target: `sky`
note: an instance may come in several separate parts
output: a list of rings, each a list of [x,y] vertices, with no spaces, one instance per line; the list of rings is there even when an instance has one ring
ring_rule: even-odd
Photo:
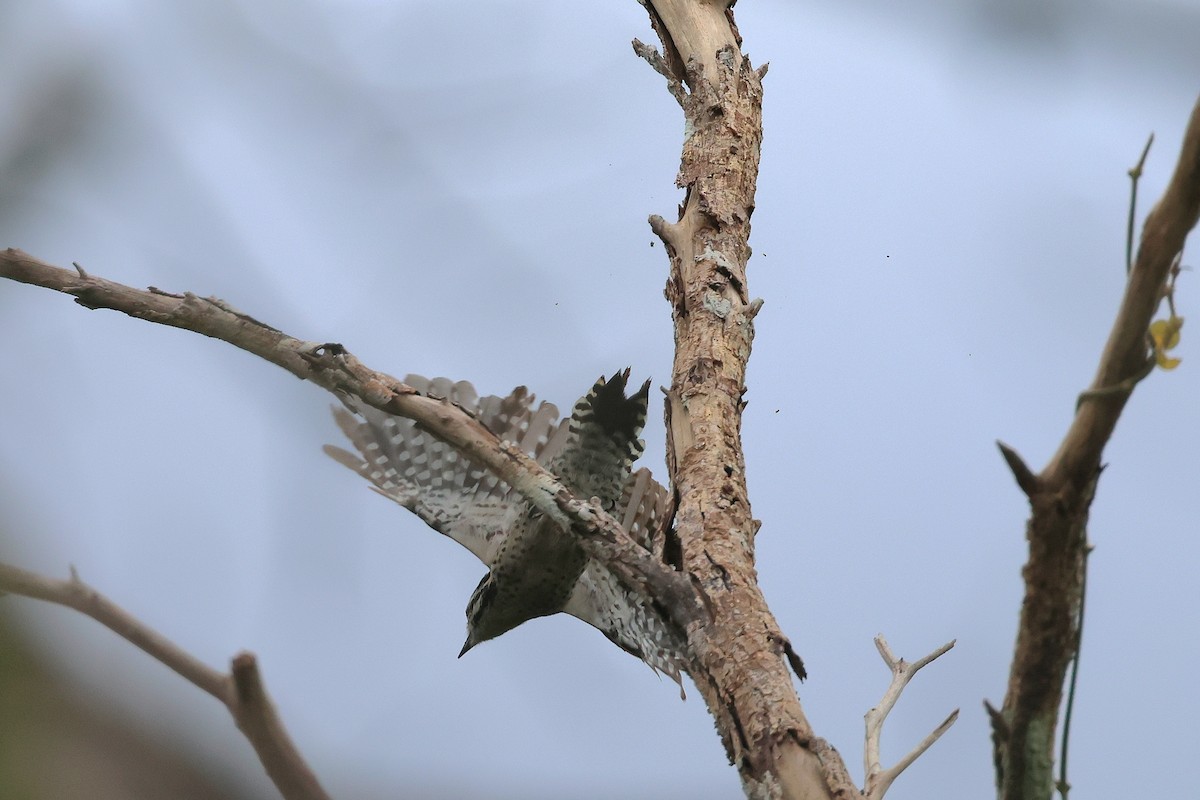
[[[888,793],[892,799],[993,796],[990,738],[982,701],[1002,702],[1021,595],[1027,505],[994,447],[1002,439],[1038,470],[1057,448],[1097,362],[1121,293],[1130,168],[1152,130],[1156,136],[1140,191],[1143,215],[1168,180],[1200,76],[1200,2],[1032,2],[742,2],[736,16],[752,63],[771,62],[748,288],[765,301],[749,368],[744,438],[762,590],[811,675],[798,693],[816,733],[836,745],[861,781],[862,717],[888,686],[871,638],[881,632],[910,661],[955,638],[958,646],[916,677],[884,729],[884,762],[893,763],[956,707],[961,719]],[[635,379],[669,383],[672,344],[664,256],[645,217],[674,215],[682,117],[661,78],[631,52],[630,40],[655,41],[638,3],[111,0],[8,0],[0,9],[0,244],[123,283],[216,296],[300,339],[341,342],[374,369],[469,379],[483,393],[504,394],[519,383],[566,409],[601,375],[631,365]],[[85,580],[214,667],[253,649],[285,722],[334,797],[726,798],[741,792],[697,692],[681,703],[674,687],[573,618],[538,619],[455,660],[465,632],[464,607],[484,567],[320,453],[340,439],[323,392],[221,342],[81,307],[46,289],[0,284],[0,334],[7,343],[0,415],[0,560],[59,577],[73,564]],[[1109,446],[1089,529],[1093,551],[1069,779],[1080,796],[1150,796],[1177,790],[1177,765],[1194,757],[1197,570],[1198,361],[1185,325],[1178,371],[1153,373],[1135,392]],[[261,790],[267,779],[219,704],[90,620],[62,609],[10,597],[2,602],[65,672],[123,716]],[[664,477],[662,420],[652,411],[643,463]],[[1200,295],[1194,270],[1179,278],[1179,313],[1188,318]]]

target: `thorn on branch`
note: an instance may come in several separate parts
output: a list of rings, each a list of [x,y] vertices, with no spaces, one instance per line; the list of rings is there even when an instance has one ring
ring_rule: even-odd
[[[993,733],[993,737],[1001,741],[1007,741],[1010,737],[1010,729],[1004,715],[986,700],[983,703],[991,725]]]
[[[783,639],[783,649],[791,668],[801,682],[805,681],[808,676],[803,660],[795,651],[789,639],[785,637]]]
[[[1040,482],[1038,478],[1028,467],[1016,452],[1002,442],[998,441],[996,443],[1012,473],[1018,485],[1026,496],[1031,500],[1040,488]]]
[[[72,264],[75,268],[81,278],[86,280],[90,278],[90,276],[78,262],[72,262]]]

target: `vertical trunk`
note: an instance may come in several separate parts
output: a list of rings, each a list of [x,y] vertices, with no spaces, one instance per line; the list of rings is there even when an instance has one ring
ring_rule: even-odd
[[[717,725],[730,760],[738,770],[749,797],[817,798],[830,796],[816,758],[806,749],[813,735],[792,684],[789,662],[803,671],[758,589],[753,542],[759,523],[751,516],[740,435],[745,372],[753,337],[753,318],[762,304],[749,296],[745,272],[761,141],[762,70],[754,70],[739,50],[740,40],[727,4],[655,0],[650,16],[664,44],[664,71],[685,111],[685,139],[677,184],[687,193],[678,222],[650,219],[672,259],[666,294],[672,306],[676,346],[672,383],[668,396],[668,461],[678,499],[676,521],[681,565],[705,597],[711,621],[689,628],[689,645],[696,660],[691,673]]]

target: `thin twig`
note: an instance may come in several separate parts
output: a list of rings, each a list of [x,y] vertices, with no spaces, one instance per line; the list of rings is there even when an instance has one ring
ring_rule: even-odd
[[[865,784],[864,795],[870,800],[881,800],[896,778],[948,730],[958,718],[959,710],[955,710],[927,736],[894,765],[885,771],[881,765],[881,737],[883,724],[905,688],[918,671],[953,648],[956,642],[952,640],[912,664],[896,657],[881,633],[874,640],[879,653],[892,673],[892,680],[880,703],[865,715],[866,737],[864,752]]]
[[[0,591],[62,605],[87,615],[133,644],[226,706],[239,728],[250,742],[269,776],[286,800],[329,800],[316,777],[296,748],[267,695],[253,654],[244,652],[234,658],[231,675],[225,675],[209,667],[81,580],[72,566],[69,580],[51,579],[0,562]]]
[[[327,796],[296,747],[278,715],[265,687],[254,654],[242,651],[232,660],[231,673],[236,707],[230,709],[240,729],[253,745],[268,774],[284,797],[311,800],[329,800]]]
[[[1060,774],[1057,786],[1063,800],[1067,800],[1070,788],[1068,772],[1069,740],[1081,653],[1081,648],[1087,590],[1088,561],[1094,547],[1086,544],[1085,549],[1079,596],[1079,607],[1077,627],[1078,631],[1072,663],[1064,714],[1061,744]]]
[[[91,617],[221,702],[227,704],[230,695],[227,677],[201,662],[141,622],[80,579],[74,567],[70,567],[70,579],[60,580],[42,576],[0,562],[0,590],[65,606]]]
[[[1134,225],[1136,216],[1137,194],[1138,182],[1143,173],[1144,164],[1155,137],[1152,131],[1136,165],[1127,171],[1131,181],[1131,191],[1127,224],[1126,251],[1126,266],[1127,274],[1132,270],[1133,258]]]

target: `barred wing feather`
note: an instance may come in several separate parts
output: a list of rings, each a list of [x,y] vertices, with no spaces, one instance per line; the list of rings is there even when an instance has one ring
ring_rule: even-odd
[[[325,453],[371,482],[373,489],[415,513],[431,527],[463,545],[490,567],[514,515],[525,506],[508,485],[486,469],[419,427],[414,421],[364,406],[355,414],[341,407],[333,410],[336,421],[358,453],[327,444]],[[562,451],[568,437],[569,419],[560,417],[557,406],[546,401],[535,405],[536,397],[521,385],[504,397],[489,395],[480,397],[469,382],[409,375],[404,382],[424,395],[450,402],[472,415],[501,439],[514,443],[545,467]],[[630,476],[617,509],[619,522],[640,544],[661,555],[661,522],[670,494],[643,468]]]
[[[515,509],[510,487],[486,469],[419,427],[414,421],[364,406],[357,414],[335,407],[334,417],[358,453],[327,445],[324,452],[370,481],[375,490],[417,514],[426,524],[461,544],[490,566],[493,562]],[[553,404],[544,402],[534,407],[535,397],[520,386],[506,397],[490,396],[479,397],[470,383],[410,375],[404,381],[424,395],[455,404],[472,415],[502,440],[513,442],[542,463],[562,447],[567,427]]]

